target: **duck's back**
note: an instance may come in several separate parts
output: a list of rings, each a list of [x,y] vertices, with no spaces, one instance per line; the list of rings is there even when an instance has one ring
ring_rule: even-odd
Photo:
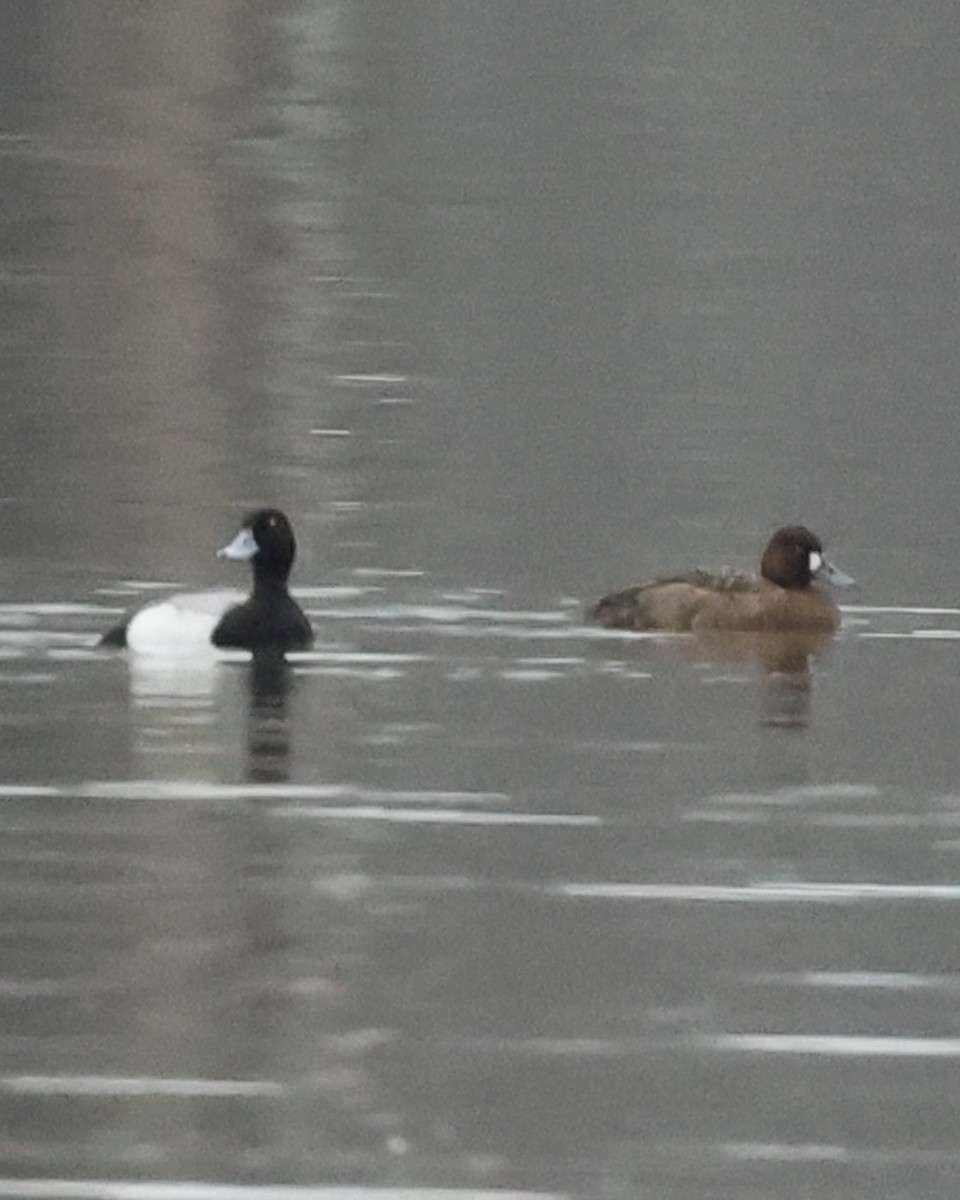
[[[590,617],[609,627],[640,630],[689,631],[701,612],[714,596],[741,596],[757,589],[757,581],[755,577],[729,571],[713,572],[697,570],[688,573],[626,588],[603,597],[591,610]]]
[[[100,643],[105,646],[128,647],[136,652],[154,655],[188,652],[210,646],[210,636],[223,614],[244,600],[244,594],[234,589],[222,589],[214,591],[174,594],[153,602],[130,614],[103,635]]]

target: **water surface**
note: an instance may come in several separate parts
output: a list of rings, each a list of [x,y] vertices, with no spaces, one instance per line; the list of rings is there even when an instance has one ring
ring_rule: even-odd
[[[328,1196],[333,1200],[618,1197],[955,1195],[959,1178],[955,951],[960,817],[956,748],[960,559],[951,524],[955,473],[956,9],[951,5],[764,6],[371,2],[77,6],[11,4],[0,72],[0,309],[1,313],[0,832],[0,1194],[31,1196]],[[800,520],[821,532],[833,557],[862,582],[833,644],[811,648],[622,635],[586,626],[583,607],[603,591],[664,569],[753,562],[773,526]],[[119,611],[176,587],[237,582],[213,557],[245,506],[270,502],[291,512],[300,540],[296,590],[317,631],[316,648],[271,671],[236,655],[201,664],[133,663],[94,644]]]

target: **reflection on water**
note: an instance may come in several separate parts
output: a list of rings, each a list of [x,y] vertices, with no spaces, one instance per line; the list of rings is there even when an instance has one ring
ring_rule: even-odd
[[[826,656],[834,642],[833,634],[796,632],[779,634],[732,634],[715,631],[705,631],[694,636],[684,653],[709,662],[751,664],[758,671],[760,698],[760,722],[768,726],[801,728],[809,724],[811,716],[811,696],[814,664]]]
[[[95,698],[123,685],[112,717],[127,711],[132,774],[44,783],[12,767],[1,788],[6,830],[4,891],[13,961],[0,1004],[15,1043],[0,1073],[0,1113],[20,1132],[10,1171],[58,1159],[73,1177],[233,1178],[240,1167],[270,1181],[359,1180],[391,1187],[454,1181],[458,1198],[525,1187],[542,1196],[615,1169],[629,1182],[666,1170],[678,1189],[719,1170],[746,1187],[757,1169],[822,1162],[831,1144],[869,1173],[881,1162],[952,1169],[948,1140],[921,1150],[904,1133],[871,1154],[859,1129],[898,1121],[903,1105],[945,1105],[940,1128],[956,1117],[955,1102],[928,1072],[960,1055],[949,1023],[956,982],[941,973],[960,888],[928,873],[931,853],[954,855],[957,805],[927,793],[817,776],[802,754],[787,786],[779,730],[756,724],[757,690],[784,680],[807,696],[805,737],[813,737],[839,680],[836,658],[894,652],[899,642],[844,634],[830,657],[821,641],[615,637],[575,622],[572,608],[505,609],[490,598],[433,599],[422,592],[384,604],[362,590],[311,601],[320,647],[286,661],[237,655],[188,669],[88,649],[99,610],[10,612],[10,633],[32,628],[31,643],[3,637],[11,678],[34,677],[70,638],[78,656],[55,668],[85,678]],[[852,1124],[839,1072],[853,1067],[867,1088]],[[50,1113],[67,1105],[79,1132],[61,1144],[50,1136]],[[871,632],[919,619],[914,613],[860,614]],[[747,730],[760,739],[755,767],[744,768]],[[778,1110],[748,1100],[755,1089],[777,1091]],[[89,701],[57,689],[68,713]]]
[[[293,669],[283,656],[269,653],[261,653],[253,656],[249,671],[250,702],[247,727],[248,757],[247,779],[253,783],[283,783],[289,779],[290,769],[291,736],[287,701],[292,682]]]
[[[824,714],[863,655],[890,655],[907,642],[861,635],[944,622],[944,615],[860,612],[829,655],[821,641],[619,637],[578,624],[575,606],[511,608],[493,595],[432,596],[419,579],[404,579],[391,592],[317,593],[306,602],[322,639],[316,649],[285,661],[236,655],[188,669],[90,649],[101,611],[10,608],[0,642],[7,659],[0,705],[38,688],[47,699],[18,704],[42,729],[91,707],[123,723],[130,740],[106,773],[98,757],[80,777],[38,779],[35,756],[12,758],[2,788],[9,969],[0,1000],[10,1041],[0,1076],[0,1113],[18,1137],[6,1150],[11,1172],[80,1178],[178,1178],[355,1181],[392,1188],[452,1184],[451,1195],[564,1194],[616,1172],[621,1194],[665,1171],[677,1195],[718,1172],[746,1188],[761,1170],[811,1169],[841,1146],[846,1171],[953,1169],[947,1124],[957,1116],[953,1094],[931,1073],[958,1057],[949,1017],[955,989],[940,972],[953,940],[955,881],[931,874],[932,854],[953,862],[957,805],[915,788],[885,788],[857,774],[889,775],[893,760],[865,757],[831,779],[805,739],[829,746]],[[800,741],[756,721],[757,697],[783,682],[805,696]],[[929,1148],[897,1133],[873,1153],[862,1129],[898,1127],[904,1108],[934,1104],[943,1136]],[[853,1069],[865,1089],[853,1120],[841,1073]],[[58,1141],[51,1113],[69,1111],[75,1132]],[[785,781],[784,736],[796,756]],[[773,1091],[776,1110],[748,1098]]]
[[[158,778],[175,777],[186,762],[194,779],[202,768],[191,757],[213,755],[213,778],[219,778],[224,747],[216,736],[225,692],[246,694],[245,778],[251,782],[284,783],[290,776],[291,733],[287,705],[295,668],[282,656],[264,653],[253,657],[239,652],[234,654],[209,654],[182,661],[166,657],[129,655],[130,692],[139,746]]]

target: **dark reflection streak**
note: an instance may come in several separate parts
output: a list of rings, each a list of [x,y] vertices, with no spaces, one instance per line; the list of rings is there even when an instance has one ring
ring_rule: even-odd
[[[761,683],[761,708],[759,720],[761,725],[796,729],[805,728],[809,725],[811,710],[811,674],[808,662],[803,670],[789,672],[781,671],[764,674]]]
[[[248,680],[250,692],[247,731],[248,755],[246,777],[249,782],[285,782],[289,781],[290,739],[290,726],[287,702],[292,680],[292,669],[282,654],[262,650],[254,655],[249,669]]]

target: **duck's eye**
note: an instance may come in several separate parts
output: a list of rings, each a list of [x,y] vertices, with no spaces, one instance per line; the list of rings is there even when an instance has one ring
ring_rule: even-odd
[[[815,575],[821,568],[823,564],[823,559],[821,554],[817,551],[811,551],[809,555],[809,570],[811,575]]]

